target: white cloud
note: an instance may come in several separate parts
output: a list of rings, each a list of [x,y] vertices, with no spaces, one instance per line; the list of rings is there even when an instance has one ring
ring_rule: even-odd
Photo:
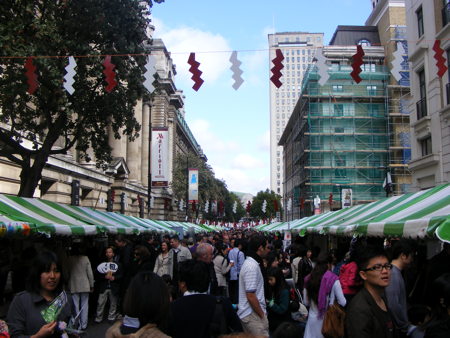
[[[198,119],[189,123],[189,126],[197,141],[201,146],[203,150],[207,157],[210,157],[209,154],[217,153],[236,152],[239,148],[239,144],[235,141],[231,140],[229,141],[225,141],[221,139],[215,134],[212,132],[212,128],[210,122],[202,119]]]
[[[199,69],[204,73],[200,76],[205,82],[214,83],[229,68],[229,57],[231,52],[231,48],[226,40],[222,35],[200,30],[196,28],[188,27],[181,27],[173,29],[167,29],[160,20],[154,19],[155,26],[158,25],[154,36],[163,39],[165,45],[170,52],[176,66],[177,72],[177,78],[181,81],[191,83],[191,79],[192,74],[189,71],[190,66],[187,62],[191,52],[195,52],[196,61],[200,63]]]
[[[233,168],[240,169],[253,169],[263,167],[264,165],[263,161],[255,157],[248,154],[240,153],[233,159],[231,165]]]

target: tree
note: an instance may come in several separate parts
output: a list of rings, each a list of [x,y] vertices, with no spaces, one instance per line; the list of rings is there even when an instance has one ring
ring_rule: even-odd
[[[50,155],[65,154],[72,148],[76,149],[80,157],[90,161],[87,150],[92,148],[98,168],[111,161],[111,149],[108,142],[108,127],[112,130],[116,139],[126,134],[132,141],[141,129],[134,116],[134,110],[137,100],[144,97],[143,74],[146,61],[146,45],[150,43],[146,33],[149,21],[147,13],[148,9],[141,1],[135,0],[25,0],[21,1],[8,0],[0,2],[0,120],[8,128],[0,128],[0,154],[21,167],[19,196],[32,197],[40,179],[44,167]],[[112,55],[118,86],[108,93],[104,90],[105,82],[102,63],[106,55]],[[69,95],[62,86],[69,55],[76,57],[77,64],[73,95]],[[27,92],[28,87],[24,66],[25,57],[31,57],[38,77],[38,88],[32,95]],[[153,2],[147,1],[150,8]]]
[[[276,194],[268,189],[266,191],[262,191],[258,192],[256,196],[253,199],[250,215],[253,217],[261,219],[274,217],[276,214],[275,207],[273,202],[275,199],[280,207],[281,196]],[[262,210],[262,205],[265,199],[267,202],[266,211],[264,214]]]

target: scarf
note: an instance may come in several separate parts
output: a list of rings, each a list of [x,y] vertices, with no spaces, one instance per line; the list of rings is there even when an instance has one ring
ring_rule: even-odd
[[[335,282],[339,277],[331,271],[327,270],[323,276],[321,280],[321,281],[318,298],[318,302],[319,318],[323,318],[324,315],[328,306],[327,297],[331,292],[333,285]]]
[[[327,297],[331,292],[334,282],[340,278],[335,274],[328,269],[324,274],[321,280],[319,292],[318,297],[318,304],[319,318],[323,318],[324,315],[328,306]],[[311,276],[311,273],[304,278],[304,282],[305,286],[308,284]]]

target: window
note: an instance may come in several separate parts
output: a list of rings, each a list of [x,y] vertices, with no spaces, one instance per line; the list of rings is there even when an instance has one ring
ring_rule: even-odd
[[[416,12],[417,21],[418,29],[418,37],[421,37],[424,33],[424,27],[423,16],[423,12],[422,5],[421,8],[420,6]]]
[[[285,119],[285,114],[283,112],[282,117],[282,119]]]
[[[317,37],[316,40],[317,42],[321,42],[321,37]]]
[[[277,166],[277,171],[280,171],[280,166]]]
[[[443,2],[442,15],[443,27],[447,25],[450,21],[450,4],[449,0],[444,0]]]
[[[343,116],[343,104],[334,104],[334,110],[335,116]]]
[[[308,36],[307,38],[307,42],[310,42],[311,41],[311,37]]]
[[[427,115],[427,106],[425,77],[425,73],[424,68],[417,73],[419,85],[420,100],[416,103],[417,116],[417,120],[419,120],[425,116]]]
[[[297,49],[297,55],[300,55],[300,51],[301,50]]]
[[[334,92],[343,92],[343,86],[341,85],[332,85],[332,88]]]
[[[377,94],[377,86],[373,85],[369,85],[368,87],[367,85],[367,94],[373,96]]]
[[[302,57],[302,62],[305,62],[305,57]]]
[[[305,55],[305,50],[303,48],[302,53],[302,55]]]
[[[298,57],[297,58],[297,62],[300,62],[300,59],[302,58]]]
[[[300,42],[300,37],[297,36],[295,39],[296,39],[296,42]]]
[[[419,140],[421,151],[422,156],[424,156],[428,155],[432,153],[432,149],[431,136],[428,136],[427,138],[420,140]]]
[[[376,71],[376,67],[375,63],[364,63],[361,68],[362,68],[363,71],[368,72],[374,72]]]

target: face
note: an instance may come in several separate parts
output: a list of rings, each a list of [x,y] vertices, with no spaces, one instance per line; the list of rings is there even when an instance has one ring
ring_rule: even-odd
[[[383,267],[381,271],[373,270],[364,271],[360,271],[360,275],[363,280],[368,284],[373,287],[385,288],[389,285],[391,270]],[[370,260],[367,266],[367,270],[376,266],[384,266],[389,263],[388,259],[383,256],[378,256],[380,257],[375,257]]]
[[[107,249],[105,254],[107,259],[112,259],[114,257],[114,253],[113,249],[109,248]]]
[[[179,242],[177,240],[173,239],[170,240],[171,247],[175,249],[178,248]]]
[[[163,252],[169,251],[168,250],[168,246],[166,242],[164,242],[161,244],[161,248]]]
[[[45,271],[41,273],[40,278],[40,283],[41,289],[49,292],[53,292],[57,287],[59,283],[61,275],[61,274],[55,263],[53,263],[50,267],[49,271]]]
[[[268,284],[273,287],[275,286],[276,282],[276,278],[272,276],[268,277]]]
[[[306,256],[309,260],[310,259],[312,255],[312,251],[310,250],[308,250]]]

